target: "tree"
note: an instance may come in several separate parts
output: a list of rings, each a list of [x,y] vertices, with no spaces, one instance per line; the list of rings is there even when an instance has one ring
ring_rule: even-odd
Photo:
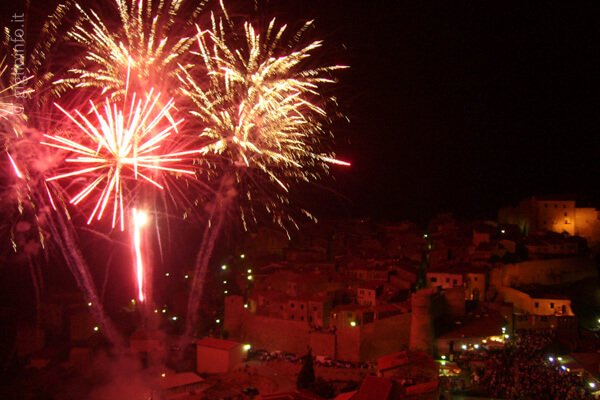
[[[311,384],[315,381],[314,364],[313,366],[312,350],[313,349],[309,348],[308,352],[303,358],[303,364],[298,374],[297,381],[297,389],[308,389]]]

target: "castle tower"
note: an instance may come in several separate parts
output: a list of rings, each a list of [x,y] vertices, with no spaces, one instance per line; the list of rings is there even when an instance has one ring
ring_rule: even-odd
[[[411,351],[416,351],[420,350],[425,352],[430,355],[434,355],[435,345],[434,328],[431,310],[432,306],[432,296],[435,292],[435,289],[427,288],[418,291],[412,294],[412,308],[411,327],[409,347]]]

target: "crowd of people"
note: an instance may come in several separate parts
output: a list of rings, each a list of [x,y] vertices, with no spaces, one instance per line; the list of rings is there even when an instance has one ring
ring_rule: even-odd
[[[544,352],[553,340],[552,334],[541,331],[524,331],[518,333],[512,342],[507,342],[503,348],[495,351],[480,350],[464,352],[456,355],[455,361],[461,368],[472,370],[473,381],[483,386],[489,396],[506,399],[537,399],[560,400],[592,400],[597,399],[592,394],[586,391],[586,383],[581,375],[569,371],[553,356]]]

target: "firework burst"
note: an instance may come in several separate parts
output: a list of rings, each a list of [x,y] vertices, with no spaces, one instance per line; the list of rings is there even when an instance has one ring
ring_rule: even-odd
[[[203,128],[201,135],[211,141],[208,149],[228,160],[236,170],[237,181],[255,182],[255,188],[270,183],[276,195],[259,201],[272,216],[275,210],[288,203],[286,196],[291,184],[298,181],[312,182],[328,172],[330,163],[347,165],[332,154],[321,151],[324,141],[330,137],[325,125],[331,120],[323,106],[327,101],[319,90],[325,85],[334,83],[333,73],[345,66],[332,66],[317,68],[307,68],[308,60],[312,53],[322,46],[322,41],[315,41],[305,46],[299,46],[302,36],[312,23],[308,22],[294,35],[290,43],[282,44],[286,26],[276,28],[273,19],[264,35],[260,35],[250,23],[244,23],[243,35],[236,35],[233,24],[222,4],[224,18],[212,18],[212,29],[197,33],[199,63],[208,73],[200,79],[184,68],[180,69],[181,90],[193,103],[192,115],[201,121]],[[286,213],[277,213],[276,221],[282,225],[281,216]],[[251,189],[245,192],[251,201],[254,194]],[[249,180],[240,177],[249,174]]]
[[[128,108],[124,112],[107,99],[101,109],[91,101],[91,111],[96,117],[96,125],[78,111],[75,111],[77,118],[58,106],[61,110],[75,125],[83,136],[83,140],[75,140],[65,136],[45,135],[49,141],[42,144],[68,151],[73,156],[66,159],[67,164],[75,166],[73,170],[45,179],[51,181],[82,176],[89,177],[82,190],[71,197],[70,202],[76,205],[96,192],[100,192],[93,210],[88,218],[88,225],[94,218],[101,219],[107,206],[112,202],[112,227],[121,220],[121,230],[124,230],[124,204],[126,196],[135,194],[135,187],[127,189],[126,182],[142,180],[151,184],[160,189],[164,188],[155,177],[159,172],[194,175],[194,170],[176,167],[183,161],[183,157],[197,153],[201,150],[192,150],[175,152],[166,150],[169,146],[166,141],[172,134],[177,133],[177,127],[183,120],[175,121],[169,117],[169,112],[174,106],[172,98],[163,106],[159,105],[160,94],[154,95],[151,89],[149,95],[144,99],[137,99],[134,92]]]
[[[85,53],[79,61],[78,66],[71,69],[68,77],[55,81],[57,92],[61,93],[75,87],[89,87],[100,88],[103,93],[113,98],[125,97],[129,85],[139,93],[144,93],[150,87],[158,87],[165,91],[171,90],[169,83],[174,76],[178,65],[186,69],[192,66],[185,60],[189,54],[188,50],[194,43],[194,36],[184,34],[194,26],[190,21],[195,21],[203,8],[204,2],[190,11],[188,6],[184,9],[189,17],[188,22],[181,22],[179,17],[184,11],[182,0],[163,0],[156,2],[149,0],[114,0],[115,12],[119,17],[119,24],[116,28],[111,19],[104,19],[93,10],[87,11],[77,3],[76,7],[80,15],[75,25],[67,34],[67,38],[84,46]]]

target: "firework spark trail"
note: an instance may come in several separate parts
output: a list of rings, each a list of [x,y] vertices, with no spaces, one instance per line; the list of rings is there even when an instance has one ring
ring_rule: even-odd
[[[158,85],[165,90],[171,90],[174,86],[169,84],[175,77],[175,72],[179,63],[187,70],[193,66],[187,61],[190,46],[194,43],[194,34],[185,34],[193,28],[192,20],[196,22],[207,1],[202,1],[191,11],[182,0],[163,1],[141,0],[114,0],[114,12],[118,17],[119,28],[114,29],[114,21],[109,19],[105,20],[93,10],[87,11],[76,2],[75,6],[80,16],[73,27],[66,35],[68,39],[85,46],[86,50],[77,67],[70,70],[68,76],[54,82],[58,94],[73,88],[90,87],[98,88],[112,98],[124,98],[128,87],[133,86],[134,90],[141,91]],[[182,22],[184,12],[187,17],[187,22]]]
[[[95,319],[99,323],[101,332],[107,339],[111,343],[119,347],[123,347],[123,342],[121,337],[105,313],[102,305],[96,293],[96,289],[87,264],[77,244],[76,238],[71,226],[67,223],[66,218],[62,213],[56,212],[49,214],[49,218],[53,220],[48,225],[55,244],[58,246],[65,261],[79,288],[81,289]]]
[[[198,311],[201,303],[204,285],[208,268],[208,264],[218,237],[219,237],[225,221],[225,216],[229,208],[233,198],[231,188],[233,181],[231,178],[221,180],[221,186],[213,202],[209,220],[205,227],[202,237],[200,249],[197,254],[194,266],[194,273],[190,293],[188,300],[187,314],[184,334],[181,337],[180,348],[185,349],[193,342],[194,338],[193,332],[198,322]]]
[[[135,259],[136,261],[135,266],[138,289],[138,298],[140,302],[144,302],[146,300],[144,282],[145,278],[143,258],[141,248],[141,228],[147,224],[147,214],[143,211],[139,211],[134,208],[132,212],[133,216],[134,229],[133,236]]]
[[[184,119],[174,122],[169,113],[174,106],[173,98],[155,112],[161,94],[154,95],[151,89],[145,100],[139,99],[133,93],[130,108],[125,113],[106,99],[102,115],[91,100],[92,111],[97,119],[97,126],[77,110],[79,120],[57,105],[84,135],[85,141],[77,141],[61,136],[44,135],[50,140],[41,144],[69,151],[76,157],[66,159],[67,163],[77,166],[74,170],[45,179],[50,181],[86,175],[92,179],[80,192],[71,197],[70,203],[77,205],[98,189],[100,193],[95,206],[88,219],[88,225],[95,217],[100,220],[111,198],[113,206],[112,219],[112,227],[119,219],[121,230],[124,230],[124,202],[126,196],[135,193],[135,189],[124,185],[129,180],[137,181],[139,177],[160,189],[165,188],[149,175],[160,173],[170,173],[195,175],[192,169],[172,167],[173,163],[181,163],[184,156],[191,156],[204,150],[174,151],[163,153],[166,139],[178,132],[177,127]],[[169,120],[165,128],[163,120]],[[103,182],[104,187],[99,189]]]

